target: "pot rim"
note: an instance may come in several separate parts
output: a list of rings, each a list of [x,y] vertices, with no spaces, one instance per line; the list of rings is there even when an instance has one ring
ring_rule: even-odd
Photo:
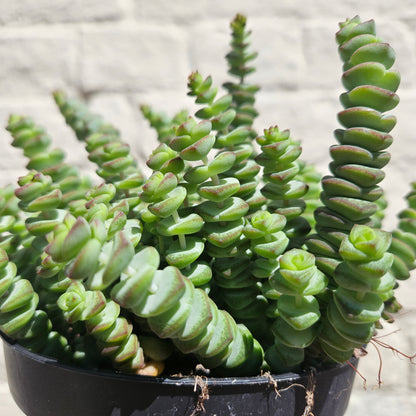
[[[60,362],[55,358],[32,352],[21,345],[15,340],[0,331],[0,338],[13,350],[18,354],[26,356],[27,358],[48,366],[57,367],[69,372],[86,373],[93,376],[115,379],[126,380],[168,385],[173,385],[194,386],[197,376],[159,376],[133,375],[118,373],[114,371],[103,369],[87,369]],[[304,370],[300,372],[290,372],[279,374],[273,374],[267,373],[263,375],[253,376],[223,377],[200,376],[208,386],[226,386],[251,383],[253,385],[269,385],[275,381],[279,383],[293,383],[310,376],[310,372]],[[346,365],[349,365],[348,361],[344,363],[334,363],[334,365],[317,369],[318,373],[322,371],[329,373],[336,372]],[[358,359],[353,356],[350,360],[352,365],[356,367]]]

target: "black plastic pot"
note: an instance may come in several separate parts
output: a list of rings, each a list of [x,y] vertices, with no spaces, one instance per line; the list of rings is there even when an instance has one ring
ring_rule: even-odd
[[[105,372],[87,371],[60,364],[55,360],[29,352],[22,347],[3,337],[6,368],[10,391],[16,403],[27,416],[156,416],[185,415],[248,416],[252,415],[271,416],[296,416],[309,415],[305,408],[310,405],[309,411],[316,416],[342,416],[346,411],[355,374],[353,368],[347,364],[341,365],[312,374],[299,374],[289,373],[273,377],[262,376],[256,377],[199,379],[200,383],[194,377],[178,378],[157,378],[142,376],[128,376]]]

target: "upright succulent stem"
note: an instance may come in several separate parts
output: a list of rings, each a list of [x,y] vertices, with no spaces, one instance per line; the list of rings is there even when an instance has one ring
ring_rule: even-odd
[[[226,56],[229,68],[228,72],[232,76],[237,78],[237,82],[226,82],[224,86],[232,96],[232,103],[231,107],[237,112],[230,128],[234,129],[241,126],[249,126],[251,133],[251,137],[255,137],[256,133],[252,128],[253,122],[258,113],[254,106],[255,100],[255,94],[260,88],[256,85],[247,83],[246,77],[255,71],[255,67],[249,64],[257,57],[257,53],[250,50],[250,41],[251,31],[246,30],[246,17],[238,13],[230,24],[231,30],[231,50]]]
[[[357,224],[352,229],[349,235],[343,239],[339,250],[342,259],[337,265],[333,275],[338,286],[329,303],[319,339],[323,349],[330,358],[339,362],[343,362],[349,359],[353,353],[354,348],[359,348],[370,340],[374,333],[376,322],[381,318],[384,306],[384,302],[391,298],[393,289],[395,285],[395,277],[389,272],[393,259],[393,255],[387,252],[391,242],[391,235],[386,232]]]
[[[135,195],[139,190],[144,178],[134,159],[130,153],[130,148],[128,144],[122,141],[119,131],[114,127],[104,122],[101,117],[93,113],[82,103],[76,100],[71,100],[66,97],[64,93],[60,91],[55,91],[54,97],[59,109],[64,117],[67,123],[74,131],[78,139],[86,143],[86,148],[89,154],[89,159],[98,165],[97,174],[103,178],[107,183],[112,183],[116,186],[118,199],[126,199],[129,203],[132,210],[139,202]]]
[[[317,255],[324,258],[338,258],[337,249],[344,237],[348,234],[355,223],[372,225],[372,217],[378,209],[376,202],[383,194],[382,188],[378,185],[384,177],[382,169],[390,159],[390,155],[385,150],[392,142],[393,138],[389,133],[396,124],[396,117],[384,114],[398,104],[399,99],[396,93],[400,80],[398,72],[390,69],[396,59],[393,49],[376,36],[374,20],[362,23],[358,17],[340,24],[340,29],[336,35],[340,56],[344,63],[343,83],[347,90],[340,98],[341,102],[345,109],[338,114],[338,118],[344,129],[335,130],[335,136],[339,143],[331,147],[331,155],[333,160],[330,165],[332,176],[325,176],[322,180],[323,191],[321,197],[324,207],[316,209],[315,213],[317,237],[311,237],[307,243],[309,249]]]

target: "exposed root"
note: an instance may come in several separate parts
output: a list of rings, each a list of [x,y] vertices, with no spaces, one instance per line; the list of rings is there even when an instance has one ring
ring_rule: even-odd
[[[308,385],[306,388],[303,384],[295,383],[291,384],[287,387],[279,389],[276,381],[268,371],[261,375],[269,379],[269,383],[273,388],[277,397],[281,397],[281,393],[292,388],[296,387],[300,387],[306,390],[305,397],[306,405],[304,411],[301,416],[314,416],[313,410],[314,404],[314,396],[316,385],[316,378],[315,380],[316,370],[311,367],[308,381]]]
[[[365,391],[367,388],[367,380],[359,370],[349,361],[347,361],[348,365],[353,368],[353,369],[358,376],[363,380],[363,387]],[[363,348],[359,348],[359,349],[354,350],[354,356],[357,358],[367,355],[367,351]]]
[[[205,413],[206,411],[204,406],[204,402],[209,399],[209,392],[206,377],[204,377],[197,375],[196,377],[195,375],[194,393],[195,392],[199,391],[198,400],[194,410],[193,411],[190,416],[197,416],[201,414],[201,412]]]
[[[401,351],[397,348],[390,344],[382,340],[382,338],[386,337],[398,332],[398,330],[392,332],[378,336],[374,336],[369,342],[374,348],[378,356],[379,362],[379,367],[377,377],[377,385],[379,389],[383,383],[382,378],[383,361],[381,351],[381,349],[386,349],[391,351],[396,357],[408,359],[411,364],[416,364],[416,354],[410,355],[405,353]],[[354,355],[356,358],[360,358],[368,354],[367,350],[362,347],[354,350]],[[363,380],[363,386],[366,390],[367,380],[357,369],[352,363],[348,361],[348,363],[354,370]]]
[[[383,363],[380,347],[391,351],[395,356],[404,358],[408,359],[411,364],[416,364],[415,360],[416,358],[416,354],[412,355],[407,354],[401,351],[397,348],[388,343],[381,340],[381,338],[385,337],[398,332],[398,330],[390,333],[379,336],[374,336],[370,341],[371,345],[375,348],[379,358],[379,367],[377,379],[378,386],[380,389],[382,382],[381,376]]]
[[[394,355],[405,358],[409,360],[411,364],[416,364],[415,360],[416,358],[416,354],[410,355],[403,352],[391,345],[381,340],[381,338],[388,336],[394,333],[398,332],[398,329],[397,331],[391,332],[391,333],[380,336],[373,337],[370,342],[372,345],[376,347],[376,345],[381,347],[382,348],[387,349],[392,351]]]
[[[312,413],[314,405],[314,394],[316,386],[316,371],[313,367],[310,371],[310,373],[308,381],[308,385],[306,391],[305,399],[306,401],[306,405],[303,413],[302,416],[314,416],[314,414]]]
[[[267,378],[269,381],[269,383],[273,388],[275,392],[277,397],[281,397],[281,395],[279,392],[277,383],[275,379],[274,379],[269,371],[262,373],[262,376]]]

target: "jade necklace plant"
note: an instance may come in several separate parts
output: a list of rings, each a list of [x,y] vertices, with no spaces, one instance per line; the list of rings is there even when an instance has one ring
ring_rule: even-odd
[[[100,180],[94,184],[65,161],[63,151],[51,149],[51,140],[46,131],[26,116],[11,115],[7,128],[13,138],[12,145],[21,149],[28,159],[26,175],[0,192],[0,331],[32,351],[87,368],[108,368],[132,374],[190,374],[198,364],[216,375],[258,375],[262,370],[278,373],[349,360],[356,350],[369,342],[382,322],[400,307],[393,294],[399,280],[407,279],[416,261],[416,186],[407,197],[409,207],[401,213],[398,228],[392,234],[381,229],[385,201],[380,183],[384,177],[383,167],[389,162],[390,133],[396,122],[395,116],[386,114],[398,104],[399,73],[391,68],[396,57],[392,48],[376,35],[374,21],[363,22],[357,17],[341,23],[336,38],[343,63],[341,109],[338,116],[342,128],[335,131],[337,143],[330,147],[330,175],[321,177],[312,166],[301,160],[301,145],[288,131],[273,126],[257,133],[253,125],[256,116],[255,95],[259,87],[248,82],[256,54],[251,51],[245,16],[237,15],[231,24],[231,50],[226,56],[232,80],[224,84],[226,94],[221,94],[211,78],[194,71],[188,78],[189,94],[200,107],[193,116],[181,111],[171,118],[143,105],[141,111],[156,131],[160,143],[146,162],[152,173],[145,178],[117,129],[59,90],[53,96],[67,123],[85,145],[89,160],[95,163]]]

